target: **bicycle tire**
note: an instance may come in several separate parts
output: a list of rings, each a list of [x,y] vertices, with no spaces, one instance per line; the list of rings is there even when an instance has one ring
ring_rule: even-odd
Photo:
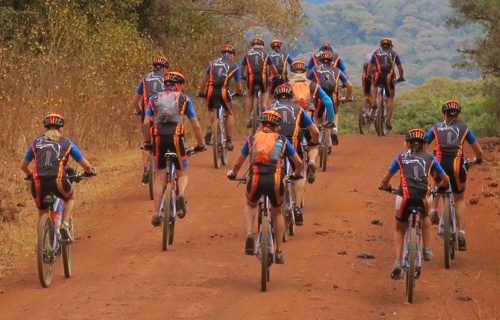
[[[71,243],[68,241],[61,241],[61,246],[63,265],[64,272],[65,278],[70,278],[72,274],[71,255]],[[69,226],[70,233],[74,236],[73,223],[73,221],[70,221]]]
[[[148,182],[149,186],[149,192],[150,200],[154,200],[153,188],[154,178],[154,158],[152,154],[150,154],[149,157],[149,178]]]
[[[416,231],[416,227],[411,227],[410,243],[410,247],[408,255],[408,262],[409,264],[408,271],[406,274],[406,288],[407,302],[412,304],[413,300],[413,296],[415,284],[415,280],[417,263],[417,248]]]
[[[172,208],[172,185],[167,181],[164,196],[163,216],[162,237],[162,250],[167,251],[168,249],[171,229],[170,227]]]
[[[261,291],[267,291],[267,282],[269,278],[269,254],[270,256],[269,247],[269,221],[268,217],[263,215],[262,217],[261,234],[261,241],[260,245],[261,257]]]
[[[322,170],[322,171],[326,171],[327,166],[328,152],[329,143],[328,142],[327,132],[326,129],[323,129],[322,134],[322,145],[320,157],[320,166]]]
[[[38,272],[40,283],[43,288],[48,288],[51,284],[53,276],[54,266],[55,262],[55,258],[52,246],[52,243],[54,243],[54,226],[50,216],[48,213],[44,213],[40,218],[38,226],[37,239],[37,256]]]
[[[283,234],[283,242],[287,242],[289,234],[292,237],[295,233],[294,224],[293,207],[293,203],[291,197],[290,190],[288,185],[285,185],[284,203],[282,204],[281,209],[285,224],[285,226]]]
[[[257,130],[259,122],[259,114],[261,105],[260,104],[261,95],[260,92],[260,88],[257,87],[253,90],[256,90],[255,92],[256,92],[253,100],[252,109],[252,116],[251,120],[252,126],[252,132],[254,135]]]
[[[228,163],[228,150],[226,146],[226,136],[224,124],[224,119],[222,119],[217,129],[219,132],[219,136],[220,144],[219,148],[220,152],[220,158],[222,165],[227,165]]]
[[[220,138],[219,133],[220,135],[219,127],[217,126],[213,133],[212,142],[214,143],[212,144],[213,150],[213,156],[214,166],[217,170],[221,167],[220,152]]]
[[[451,215],[450,199],[447,197],[443,197],[443,229],[444,251],[444,260],[445,268],[448,269],[451,267],[451,254],[452,248],[454,244],[452,238],[450,215]]]
[[[370,116],[371,110],[371,106],[370,99],[366,97],[365,97],[362,102],[360,106],[359,114],[358,119],[358,125],[360,133],[364,135],[369,133],[370,129],[371,123],[372,122]]]
[[[377,132],[379,136],[384,136],[386,135],[385,128],[385,116],[383,98],[379,98],[381,99],[377,99],[377,118],[376,123],[377,121]]]

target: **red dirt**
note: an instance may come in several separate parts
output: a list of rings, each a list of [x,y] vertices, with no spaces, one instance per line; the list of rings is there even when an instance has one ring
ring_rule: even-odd
[[[468,214],[467,224],[469,252],[458,252],[450,270],[444,269],[442,240],[433,232],[434,261],[424,263],[422,275],[417,283],[413,305],[405,304],[404,281],[393,281],[388,277],[394,260],[392,241],[394,226],[393,209],[394,197],[377,189],[378,184],[393,158],[403,147],[403,138],[399,136],[385,137],[350,135],[341,137],[340,145],[335,148],[326,172],[318,172],[316,183],[307,186],[304,214],[305,223],[285,245],[286,265],[272,265],[268,293],[260,292],[260,272],[258,259],[244,255],[244,187],[226,179],[227,166],[218,170],[213,168],[210,151],[190,158],[188,198],[189,212],[185,219],[178,221],[174,243],[167,252],[161,251],[161,229],[150,226],[152,206],[146,187],[140,186],[140,171],[131,167],[119,169],[102,166],[98,177],[86,182],[99,190],[113,188],[116,194],[100,206],[76,206],[77,241],[73,246],[73,277],[64,279],[62,264],[58,261],[51,288],[42,289],[38,281],[35,253],[27,268],[16,269],[0,279],[0,310],[2,319],[349,319],[495,319],[499,316],[499,233],[500,227],[499,190],[491,182],[498,182],[499,139],[482,139],[486,162],[471,169],[467,192]],[[372,253],[376,258],[368,260],[355,258],[360,253]],[[89,221],[84,229],[78,228],[78,219]],[[370,224],[371,219],[381,219],[383,226]],[[471,198],[479,198],[476,206],[468,203]],[[471,149],[467,146],[466,155],[473,157]],[[236,155],[234,151],[230,156],[230,164]],[[492,192],[488,198],[483,191]],[[135,159],[139,163],[139,153]]]

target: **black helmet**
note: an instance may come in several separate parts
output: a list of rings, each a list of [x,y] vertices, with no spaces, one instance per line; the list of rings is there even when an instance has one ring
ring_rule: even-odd
[[[319,57],[319,60],[322,62],[328,63],[333,61],[333,56],[331,52],[325,51],[321,53]]]
[[[236,53],[236,51],[234,47],[228,44],[224,45],[221,49],[221,53],[223,54],[228,53],[235,55]]]
[[[324,53],[324,51],[333,52],[333,50],[331,46],[328,42],[324,42],[326,43],[323,43],[319,50],[319,51],[323,51]]]
[[[405,136],[405,141],[408,142],[417,142],[426,143],[427,141],[427,137],[426,132],[421,129],[412,129],[408,131]]]
[[[255,39],[254,37],[251,43],[253,45],[259,45],[264,46],[264,41],[260,38],[256,37]]]
[[[169,62],[167,58],[162,56],[157,56],[157,57],[153,59],[152,64],[155,67],[162,67],[168,69],[169,67]]]
[[[391,39],[387,38],[382,38],[380,41],[380,46],[386,46],[393,47],[394,45]]]
[[[281,40],[275,39],[276,40],[272,40],[270,44],[270,46],[273,50],[274,49],[278,47],[282,47],[282,43]]]
[[[296,60],[290,66],[290,71],[295,73],[298,71],[300,71],[305,72],[307,68],[306,64],[302,61]]]

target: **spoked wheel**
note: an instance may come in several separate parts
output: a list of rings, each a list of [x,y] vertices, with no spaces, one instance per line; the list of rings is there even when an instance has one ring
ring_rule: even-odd
[[[252,115],[251,119],[252,129],[252,133],[255,133],[257,130],[259,121],[258,116],[259,118],[258,111],[258,107],[259,109],[257,98],[258,100],[257,96],[255,96],[253,104]]]
[[[221,166],[220,147],[221,149],[220,134],[220,130],[218,126],[217,126],[216,130],[214,130],[212,138],[213,155],[214,167],[218,170]]]
[[[376,126],[378,135],[381,136],[385,136],[387,133],[385,123],[386,125],[386,108],[382,97],[381,99],[377,99],[377,117],[376,121],[377,125]]]
[[[65,278],[70,278],[72,273],[71,260],[71,243],[67,240],[61,240],[61,246],[63,262],[64,272]],[[72,236],[74,237],[74,233],[73,222],[72,219],[69,224],[69,229]]]
[[[370,99],[366,97],[362,102],[360,106],[358,121],[359,130],[361,134],[368,134],[370,130],[370,126],[372,121],[371,118],[371,106]]]
[[[46,288],[50,286],[53,276],[54,266],[56,255],[56,253],[51,245],[54,243],[54,226],[50,217],[49,213],[45,213],[41,216],[38,227],[37,247],[37,251],[38,273],[40,282],[42,287]]]
[[[170,239],[172,230],[170,226],[171,226],[172,208],[172,185],[169,183],[167,183],[164,195],[163,215],[162,238],[162,251],[168,251],[168,245],[171,244]]]
[[[262,234],[260,246],[261,256],[261,291],[267,291],[267,283],[270,275],[269,264],[270,253],[269,250],[269,221],[267,216],[262,216],[262,221],[261,230]]]
[[[220,158],[222,165],[227,165],[228,163],[228,150],[226,146],[226,137],[225,130],[223,122],[222,121],[218,127],[217,125],[217,131],[219,131],[218,135],[220,138],[219,137],[220,143],[219,150],[220,154]]]
[[[149,182],[148,180],[149,186],[149,191],[150,199],[153,200],[154,198],[153,192],[154,174],[154,158],[152,154],[150,154],[149,159]]]
[[[416,228],[411,228],[411,233],[410,248],[408,258],[409,268],[408,266],[408,271],[406,274],[406,294],[408,303],[412,303],[413,299],[413,293],[415,285],[416,268],[417,262],[417,247],[416,232]]]
[[[283,242],[287,242],[288,238],[288,235],[293,236],[295,233],[295,225],[293,211],[293,206],[290,191],[288,187],[285,189],[285,193],[284,198],[285,200],[281,208],[281,209],[285,224],[285,226],[283,234]]]
[[[451,224],[450,217],[451,213],[450,200],[448,197],[443,197],[443,228],[444,250],[444,258],[445,268],[448,269],[451,267],[451,255],[453,250],[454,242],[452,236]]]
[[[327,166],[328,152],[329,143],[328,142],[327,132],[326,129],[323,129],[322,134],[322,144],[320,156],[320,166],[322,170],[322,171],[326,171]]]

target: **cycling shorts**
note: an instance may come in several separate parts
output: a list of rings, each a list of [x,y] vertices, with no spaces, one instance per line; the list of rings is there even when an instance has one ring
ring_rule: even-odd
[[[54,178],[52,179],[36,179],[32,181],[31,188],[31,192],[36,204],[37,208],[41,210],[45,210],[49,208],[49,205],[42,203],[43,198],[45,194],[53,193],[56,197],[60,198],[65,201],[71,198],[73,194],[73,190],[71,182],[67,178],[63,178],[60,182]]]
[[[247,82],[247,86],[248,94],[252,96],[255,92],[254,91],[254,87],[258,85],[263,93],[264,91],[267,86],[267,79],[263,79],[262,74],[250,74],[248,77]]]
[[[382,86],[385,90],[385,94],[387,98],[393,98],[395,94],[395,85],[393,81],[393,74],[391,73],[389,74],[376,72],[373,79],[372,84],[375,86]]]
[[[404,198],[398,195],[396,198],[396,206],[395,204],[396,211],[395,216],[398,221],[403,223],[407,223],[411,214],[411,210],[406,210],[411,207],[419,207],[425,210],[421,214],[422,218],[426,216],[429,208],[429,204],[432,202],[433,198],[432,196],[426,199],[408,198]]]
[[[175,152],[177,156],[174,161],[175,167],[178,171],[179,170],[187,168],[187,159],[185,147],[184,136],[182,135],[157,135],[153,136],[152,147],[152,152],[154,157],[155,163],[155,169],[159,170],[166,169],[166,160],[165,153],[170,152]]]
[[[273,207],[279,207],[283,203],[284,197],[284,174],[281,168],[277,167],[273,172],[265,173],[259,172],[260,165],[252,165],[249,174],[249,181],[247,182],[246,197],[249,203],[257,204],[262,195],[268,195],[270,202]]]
[[[225,111],[230,114],[232,113],[233,103],[230,94],[229,89],[221,87],[209,86],[206,99],[207,105],[208,110],[218,109],[217,108],[222,105]]]
[[[463,158],[459,157],[443,157],[442,159],[437,158],[443,169],[448,176],[449,176],[452,192],[456,194],[460,194],[464,192],[466,188],[467,175],[467,171],[465,168]],[[441,180],[438,175],[434,174],[434,178],[435,178],[437,182]]]

